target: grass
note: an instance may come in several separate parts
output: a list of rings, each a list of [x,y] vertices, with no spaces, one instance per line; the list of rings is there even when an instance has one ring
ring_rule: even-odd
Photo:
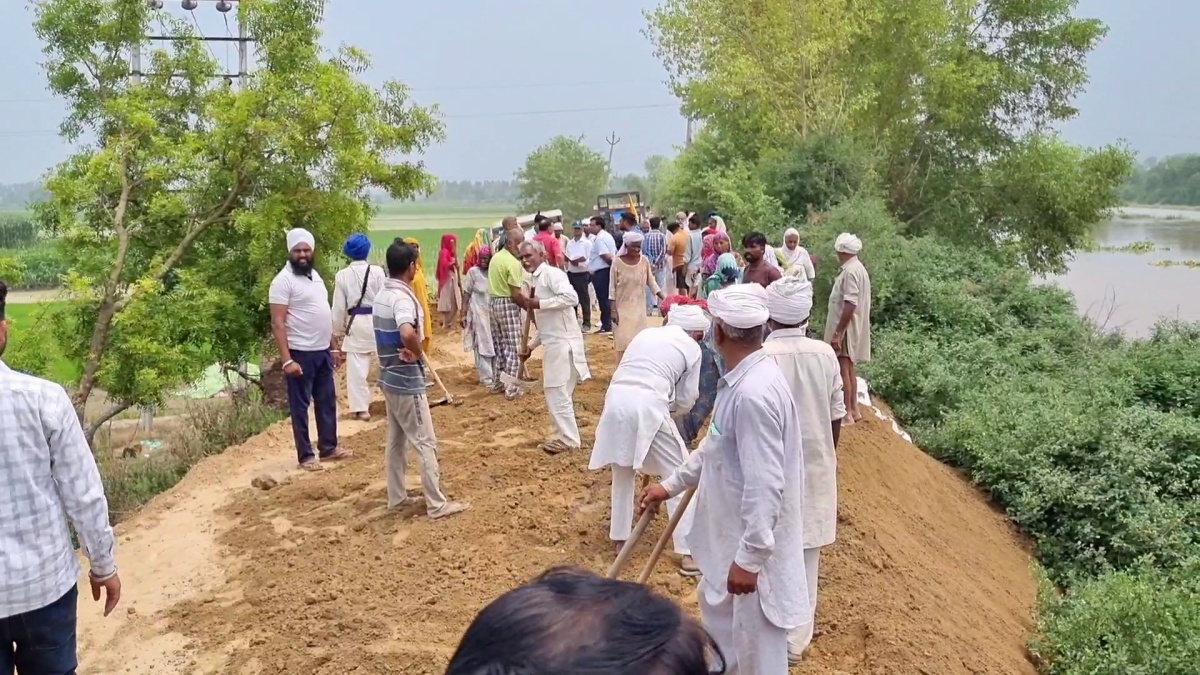
[[[8,304],[6,310],[6,315],[9,325],[9,349],[15,351],[21,343],[23,333],[22,328],[36,323],[47,309],[56,309],[65,305],[67,301],[45,301],[31,304]],[[63,355],[57,344],[43,345],[45,357],[50,364],[49,377],[56,382],[77,382],[81,371],[79,365]]]
[[[502,218],[515,213],[514,207],[510,205],[469,205],[414,203],[382,204],[377,214],[371,221],[369,226],[371,231],[410,230],[433,230],[440,231],[462,229],[476,229],[493,225]]]
[[[467,246],[473,237],[478,227],[459,227],[442,229],[408,229],[372,230],[368,234],[372,242],[371,262],[383,266],[386,248],[396,238],[415,238],[419,242],[422,265],[432,289],[436,286],[434,279],[442,234],[449,233],[457,235],[457,249],[460,263]]]
[[[105,488],[111,520],[116,523],[133,514],[154,496],[169,489],[179,482],[194,465],[206,457],[220,453],[229,447],[237,445],[284,417],[283,413],[267,406],[253,396],[248,400],[238,402],[228,401],[218,405],[195,405],[186,414],[187,420],[173,438],[167,438],[165,448],[147,457],[126,459],[107,452],[98,453],[97,461]]]

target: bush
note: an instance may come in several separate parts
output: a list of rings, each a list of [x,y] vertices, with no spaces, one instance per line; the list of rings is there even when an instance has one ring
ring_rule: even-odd
[[[1060,594],[1050,583],[1043,583],[1040,598],[1039,637],[1030,649],[1044,664],[1043,670],[1050,675],[1189,675],[1195,673],[1200,662],[1200,563],[1193,561],[1172,574],[1147,565],[1130,571],[1112,573],[1075,584],[1067,594]]]
[[[227,448],[241,443],[284,416],[279,411],[253,400],[239,403],[232,402],[193,406],[186,414],[187,423],[167,444],[162,450],[144,458],[123,459],[103,452],[98,461],[109,505],[110,519],[116,523],[135,512],[153,497],[177,484],[194,465],[206,457],[220,453]]]
[[[39,229],[31,216],[23,213],[0,213],[0,249],[22,249],[37,245],[40,240],[39,235]]]
[[[57,242],[43,242],[19,251],[13,257],[21,272],[19,288],[28,290],[56,288],[60,285],[62,277],[68,272],[66,261],[60,254]]]

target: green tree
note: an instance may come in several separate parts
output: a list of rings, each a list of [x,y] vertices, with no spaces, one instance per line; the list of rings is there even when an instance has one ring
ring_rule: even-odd
[[[38,208],[42,223],[61,238],[70,269],[67,281],[74,302],[54,319],[63,348],[83,365],[73,396],[79,415],[97,387],[118,404],[88,426],[92,434],[104,420],[131,405],[155,404],[214,362],[235,363],[253,355],[270,332],[265,288],[286,259],[284,232],[291,226],[306,226],[316,235],[317,265],[329,280],[339,244],[349,232],[366,227],[371,209],[367,189],[378,187],[401,199],[429,190],[433,183],[420,164],[394,159],[418,153],[442,136],[436,112],[413,105],[403,85],[389,81],[377,89],[357,79],[370,65],[365,54],[351,46],[326,54],[317,42],[325,0],[238,3],[238,19],[256,42],[257,71],[234,87],[224,81],[208,49],[196,40],[180,39],[154,50],[144,39],[152,22],[179,38],[195,37],[190,28],[140,0],[45,0],[34,5],[36,32],[44,43],[44,63],[51,91],[65,99],[69,110],[60,132],[80,150],[52,170],[46,184],[50,199]],[[131,79],[126,54],[139,42],[149,75]]]
[[[583,137],[556,136],[529,154],[523,167],[516,172],[519,193],[518,208],[527,211],[560,209],[571,218],[583,217],[591,213],[598,195],[602,193],[608,183],[608,172],[606,160],[601,154],[584,144]]]

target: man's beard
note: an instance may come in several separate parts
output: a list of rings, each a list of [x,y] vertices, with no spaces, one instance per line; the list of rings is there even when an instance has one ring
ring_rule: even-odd
[[[312,260],[310,259],[301,260],[291,259],[290,264],[293,272],[297,275],[310,275],[313,269]]]

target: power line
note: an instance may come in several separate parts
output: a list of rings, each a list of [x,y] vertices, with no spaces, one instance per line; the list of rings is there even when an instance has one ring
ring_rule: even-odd
[[[570,109],[516,111],[454,115],[445,115],[446,119],[471,119],[532,116],[559,114],[569,114],[591,112],[602,112],[647,109],[657,109],[677,107],[679,103],[664,103],[660,104],[651,104],[627,106],[597,107],[576,108]],[[16,138],[58,134],[58,130],[12,130],[8,131],[0,130],[0,138]]]

